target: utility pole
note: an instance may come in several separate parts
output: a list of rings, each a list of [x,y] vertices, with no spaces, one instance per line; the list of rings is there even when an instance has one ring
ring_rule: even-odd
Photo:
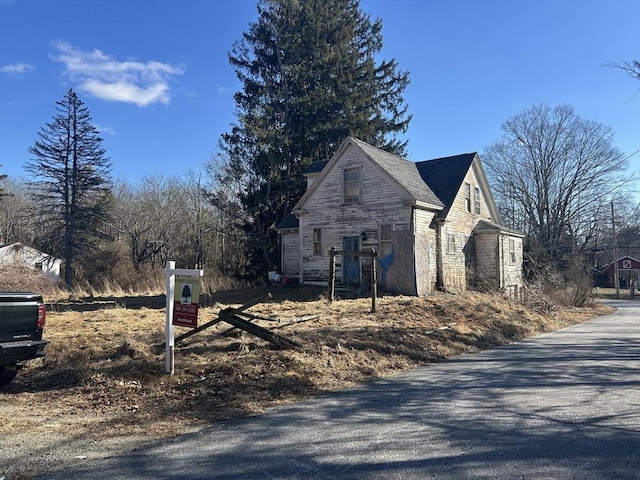
[[[614,205],[612,200],[611,205],[612,216],[613,234],[613,243],[614,265],[614,280],[616,291],[616,298],[618,299],[620,298],[619,279],[619,268],[618,264],[617,243],[616,231],[615,220]]]

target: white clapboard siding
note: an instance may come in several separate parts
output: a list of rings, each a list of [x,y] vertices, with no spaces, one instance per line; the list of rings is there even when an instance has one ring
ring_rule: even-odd
[[[293,232],[291,233],[286,233],[282,235],[282,246],[283,270],[282,274],[287,277],[299,276],[300,263],[299,260],[300,251],[299,238],[298,232]]]
[[[466,289],[467,285],[475,283],[475,279],[466,276],[475,270],[474,268],[468,269],[469,264],[476,266],[476,260],[468,256],[483,255],[482,249],[484,245],[474,244],[473,233],[475,226],[481,219],[490,220],[490,213],[482,186],[477,177],[473,168],[470,168],[465,177],[449,210],[441,231],[440,242],[441,240],[443,286],[446,290],[459,291]],[[464,183],[469,183],[471,187],[471,212],[467,211]],[[475,214],[474,197],[474,191],[476,187],[480,188],[480,214]],[[454,252],[450,252],[448,248],[448,235],[454,235],[456,248]]]
[[[360,240],[360,249],[380,248],[379,241],[379,229],[381,224],[392,224],[395,232],[409,231],[411,223],[411,208],[403,204],[406,198],[398,187],[366,157],[356,147],[349,147],[323,181],[322,187],[314,192],[314,196],[307,202],[303,216],[302,247],[304,270],[304,282],[328,282],[329,258],[329,250],[333,247],[337,250],[343,250],[343,237],[360,237],[364,231],[367,240]],[[362,166],[361,202],[353,204],[343,204],[343,169]],[[313,231],[316,227],[322,230],[322,255],[313,255]],[[341,279],[341,258],[337,257],[337,278]]]
[[[470,287],[489,289],[500,289],[510,295],[517,296],[522,284],[522,236],[499,226],[501,221],[480,163],[476,155],[452,202],[441,215],[422,206],[384,170],[381,163],[372,160],[356,142],[346,142],[321,173],[314,176],[315,181],[309,181],[309,189],[295,209],[299,219],[299,233],[290,237],[283,235],[283,269],[298,272],[303,283],[327,283],[329,279],[329,252],[332,247],[341,252],[345,236],[358,238],[357,249],[369,251],[374,248],[381,252],[380,226],[391,226],[392,254],[379,258],[378,284],[386,291],[415,295],[427,295],[438,287],[450,291],[463,291]],[[345,203],[343,199],[343,173],[345,169],[361,167],[360,202]],[[362,255],[359,269],[360,281],[367,281],[370,273],[370,259]],[[314,254],[314,229],[321,229],[322,247],[320,254]],[[339,283],[343,276],[343,259],[339,255],[336,259],[336,278]],[[515,259],[511,262],[509,238],[515,241]],[[475,188],[480,192],[479,200],[480,212],[475,212]],[[465,183],[470,185],[470,209],[467,208]],[[449,249],[449,238],[454,239],[455,248]]]

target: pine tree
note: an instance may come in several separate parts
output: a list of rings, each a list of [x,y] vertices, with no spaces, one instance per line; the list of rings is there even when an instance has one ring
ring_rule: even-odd
[[[33,176],[29,184],[33,192],[38,217],[42,223],[41,227],[47,236],[49,251],[65,260],[64,280],[68,287],[73,287],[75,262],[92,251],[100,231],[100,223],[107,218],[111,185],[110,172],[111,164],[102,145],[102,141],[87,108],[71,88],[56,105],[57,112],[52,121],[40,130],[37,141],[28,150],[34,157],[26,163],[25,170]]]
[[[408,73],[400,71],[395,60],[378,61],[377,57],[382,47],[381,20],[373,20],[359,8],[359,0],[261,0],[258,5],[259,18],[233,47],[229,60],[242,84],[242,90],[236,93],[237,121],[221,140],[221,147],[228,157],[228,164],[220,179],[225,182],[234,181],[239,185],[240,200],[250,220],[243,223],[247,239],[246,249],[252,269],[250,275],[263,275],[276,262],[277,246],[275,227],[302,195],[304,187],[300,171],[312,162],[328,159],[347,136],[353,136],[397,154],[405,154],[406,144],[397,135],[406,132],[410,119],[402,95],[409,82]]]

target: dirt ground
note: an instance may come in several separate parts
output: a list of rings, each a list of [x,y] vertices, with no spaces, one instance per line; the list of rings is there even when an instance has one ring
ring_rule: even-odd
[[[603,306],[579,309],[559,309],[547,304],[531,309],[491,294],[469,293],[458,295],[436,294],[425,298],[386,296],[377,299],[376,312],[371,314],[371,299],[326,301],[321,290],[310,288],[289,289],[275,288],[270,299],[262,296],[266,291],[221,292],[205,299],[199,315],[200,325],[218,317],[219,310],[262,298],[247,311],[262,318],[253,321],[299,344],[300,348],[283,350],[222,322],[175,344],[175,375],[165,375],[165,320],[164,297],[91,298],[80,301],[51,304],[44,336],[49,341],[46,357],[28,363],[11,385],[0,389],[0,478],[24,480],[45,472],[112,455],[149,442],[198,430],[218,421],[258,414],[269,408],[397,373],[408,369],[560,328],[609,311]],[[189,330],[176,326],[176,336]]]

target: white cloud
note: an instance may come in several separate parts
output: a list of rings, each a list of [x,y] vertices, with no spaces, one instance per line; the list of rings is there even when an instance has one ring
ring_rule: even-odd
[[[117,133],[113,127],[109,126],[102,126],[95,124],[97,125],[94,125],[100,134],[118,135],[117,134]]]
[[[52,58],[64,64],[66,69],[66,74],[74,81],[79,82],[79,89],[104,100],[133,103],[141,107],[145,107],[154,103],[169,103],[170,98],[169,89],[169,84],[172,77],[184,73],[184,68],[155,61],[142,62],[132,61],[119,61],[97,49],[90,51],[83,51],[66,42],[55,42],[54,45],[59,53]]]
[[[32,71],[36,68],[31,65],[24,63],[19,63],[15,64],[6,65],[0,68],[0,73],[11,75],[21,75]]]

